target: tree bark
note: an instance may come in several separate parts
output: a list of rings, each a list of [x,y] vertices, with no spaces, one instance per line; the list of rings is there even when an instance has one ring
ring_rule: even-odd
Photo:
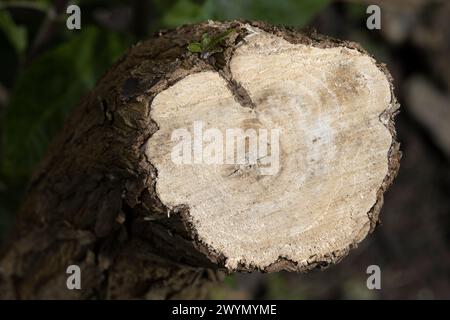
[[[318,49],[345,48],[367,57],[366,52],[355,44],[260,23],[229,22],[225,23],[210,22],[158,33],[153,39],[138,44],[129,50],[98,82],[95,88],[83,98],[65,124],[63,130],[51,145],[44,159],[34,173],[11,235],[0,256],[0,297],[15,299],[67,298],[72,299],[101,298],[199,298],[205,296],[209,283],[219,280],[223,277],[223,271],[247,271],[258,270],[269,272],[282,270],[305,271],[339,261],[353,247],[376,225],[384,193],[397,173],[400,156],[393,121],[398,106],[395,99],[389,74],[384,66],[376,64],[389,83],[389,100],[379,118],[390,137],[388,148],[372,151],[383,153],[387,170],[381,182],[370,190],[374,197],[373,205],[362,214],[365,218],[362,231],[336,250],[311,252],[307,261],[281,252],[275,261],[246,255],[251,248],[244,250],[232,259],[227,243],[214,246],[220,239],[215,235],[198,232],[202,215],[195,216],[191,202],[172,204],[160,200],[165,192],[162,187],[163,173],[167,171],[158,153],[156,132],[164,133],[164,123],[153,119],[154,100],[157,96],[193,75],[216,74],[222,79],[236,103],[248,109],[257,108],[259,103],[244,80],[235,79],[230,64],[236,50],[250,42],[254,29],[281,39],[288,45],[302,45]],[[236,30],[219,44],[223,51],[204,55],[190,52],[186,45],[202,38],[202,34],[216,35],[232,28]],[[66,268],[73,264],[79,265],[82,272],[82,290],[68,290],[66,284]],[[211,217],[219,217],[222,212],[211,212]],[[332,90],[351,90],[343,87]]]

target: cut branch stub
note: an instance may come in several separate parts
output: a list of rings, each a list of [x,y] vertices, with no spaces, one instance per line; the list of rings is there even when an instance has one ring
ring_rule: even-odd
[[[151,118],[160,128],[147,142],[145,154],[157,171],[156,195],[168,209],[187,208],[188,213],[185,217],[200,246],[206,247],[209,255],[222,257],[225,267],[230,270],[257,269],[268,271],[283,269],[305,270],[319,262],[334,262],[368,234],[376,220],[383,192],[398,168],[390,162],[398,156],[391,116],[397,108],[389,75],[369,55],[348,44],[329,46],[289,42],[285,38],[252,26],[246,26],[247,35],[234,51],[226,68],[226,76],[213,70],[189,75],[158,94],[151,103]],[[251,107],[240,102],[230,81],[238,85],[252,101]],[[244,161],[239,162],[239,146],[244,148]],[[243,145],[239,144],[240,128]]]

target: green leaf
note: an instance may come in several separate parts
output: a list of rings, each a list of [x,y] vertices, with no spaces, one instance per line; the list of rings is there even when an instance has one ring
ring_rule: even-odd
[[[220,42],[224,39],[231,33],[235,31],[234,29],[230,29],[212,38],[211,39],[207,33],[203,33],[201,43],[197,42],[190,43],[188,46],[188,50],[191,52],[200,53],[205,54],[205,57],[210,55],[214,53],[222,52],[224,49],[218,46]]]
[[[14,177],[28,176],[36,162],[40,159],[50,140],[61,127],[68,112],[88,90],[94,86],[96,81],[103,72],[115,61],[128,45],[119,35],[104,32],[92,27],[85,27],[81,32],[74,35],[66,42],[45,53],[34,61],[19,77],[12,92],[11,100],[3,126],[3,158],[1,164],[1,171],[5,176]]]
[[[207,33],[204,33],[202,36],[201,43],[202,49],[205,50],[207,49],[210,44],[211,40],[211,39]]]
[[[193,42],[188,45],[188,50],[193,53],[198,53],[202,52],[202,47],[201,43],[197,42]]]
[[[216,46],[218,46],[221,41],[225,39],[232,33],[236,30],[232,28],[212,38],[209,42],[207,47],[203,47],[203,50],[206,51],[213,50],[217,50]]]
[[[25,27],[16,25],[10,15],[8,11],[2,10],[0,13],[0,28],[6,36],[18,54],[22,54],[25,50],[27,46],[27,31]]]

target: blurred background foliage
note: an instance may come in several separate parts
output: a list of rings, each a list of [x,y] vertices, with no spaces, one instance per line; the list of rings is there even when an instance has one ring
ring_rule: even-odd
[[[62,0],[0,1],[0,239],[5,236],[19,205],[31,173],[53,136],[61,129],[64,119],[84,94],[92,88],[101,74],[135,42],[149,37],[158,30],[211,19],[224,20],[241,19],[258,20],[299,27],[312,27],[328,35],[359,42],[378,59],[388,64],[396,82],[397,94],[404,108],[397,123],[405,155],[401,173],[387,198],[383,214],[385,226],[340,264],[325,272],[302,275],[282,273],[267,275],[258,274],[230,276],[210,294],[214,298],[363,298],[423,298],[450,297],[449,275],[450,271],[449,243],[450,187],[449,165],[450,153],[450,114],[449,107],[450,69],[448,57],[450,53],[450,1],[428,0],[394,0],[390,1],[340,0],[136,0],[132,1],[102,0],[66,1]],[[387,289],[377,292],[367,290],[365,283],[365,266],[374,263],[383,266]],[[366,9],[369,4],[379,4],[382,9],[382,30],[369,31],[366,27]],[[69,4],[78,4],[81,8],[82,29],[77,32],[66,29],[66,9]]]

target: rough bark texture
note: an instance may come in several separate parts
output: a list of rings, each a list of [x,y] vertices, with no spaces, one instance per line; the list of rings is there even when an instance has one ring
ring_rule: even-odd
[[[155,185],[156,170],[146,157],[144,150],[145,143],[159,129],[150,116],[151,102],[156,95],[190,74],[205,71],[217,71],[227,82],[237,101],[247,106],[252,103],[245,91],[230,76],[228,63],[237,45],[248,32],[241,22],[225,23],[207,23],[182,27],[172,31],[161,31],[153,39],[137,44],[100,79],[97,85],[77,106],[60,134],[50,147],[45,158],[34,173],[9,242],[0,255],[0,298],[196,298],[204,296],[207,283],[220,279],[225,258],[200,242],[188,219],[188,208],[180,208],[171,213],[156,196]],[[383,116],[394,139],[388,155],[389,172],[377,194],[378,200],[368,214],[371,221],[371,232],[377,223],[384,192],[391,183],[398,169],[400,156],[393,121],[397,106],[393,97],[392,106]],[[283,37],[291,43],[302,43],[320,47],[344,46],[364,51],[355,44],[259,23],[249,24]],[[203,59],[185,49],[188,43],[199,40],[204,33],[217,34],[233,27],[238,30],[223,42],[224,51]],[[324,257],[312,257],[306,266],[281,258],[263,271],[293,270],[304,271],[339,261],[353,245]],[[72,264],[78,264],[82,270],[82,290],[67,290],[65,269]],[[252,266],[241,266],[240,271],[252,270]],[[388,74],[384,66],[379,65],[381,69]]]

